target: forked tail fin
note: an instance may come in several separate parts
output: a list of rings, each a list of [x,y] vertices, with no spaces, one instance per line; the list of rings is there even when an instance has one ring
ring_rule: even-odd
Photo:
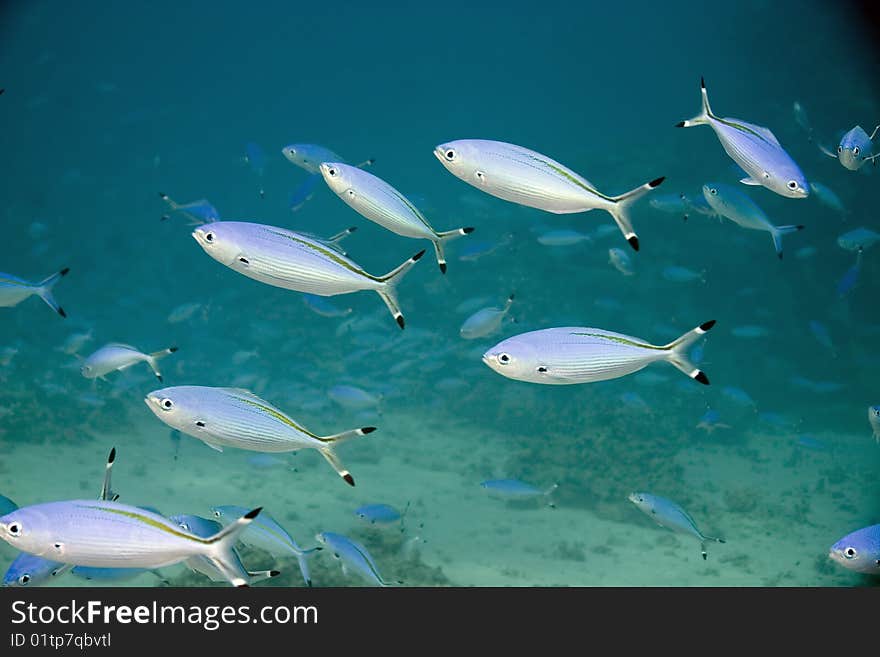
[[[695,380],[705,385],[709,385],[709,380],[705,373],[693,364],[689,359],[687,353],[688,349],[709,330],[715,325],[716,320],[710,320],[702,324],[690,331],[671,343],[667,344],[663,348],[668,350],[667,360],[677,368]]]

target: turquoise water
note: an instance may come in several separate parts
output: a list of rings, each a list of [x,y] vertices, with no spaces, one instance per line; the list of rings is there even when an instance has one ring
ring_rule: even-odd
[[[857,284],[841,297],[836,286],[857,255],[838,246],[837,236],[860,226],[876,229],[876,172],[850,172],[817,149],[857,123],[869,131],[880,121],[877,45],[856,13],[834,3],[748,2],[696,11],[691,3],[624,2],[605,7],[567,3],[443,3],[431,8],[278,2],[249,5],[29,2],[4,4],[0,43],[0,151],[5,249],[0,270],[36,281],[69,266],[54,292],[69,317],[62,319],[35,297],[0,311],[0,491],[21,505],[98,495],[107,451],[118,448],[113,484],[123,502],[206,516],[217,503],[265,507],[305,547],[323,530],[344,533],[367,545],[384,576],[411,585],[871,585],[877,579],[852,573],[827,559],[829,545],[855,529],[878,522],[880,448],[872,438],[866,407],[880,402],[874,383],[880,325],[875,309],[876,251],[864,251]],[[144,363],[94,382],[81,377],[77,357],[60,349],[72,333],[89,333],[81,357],[109,342],[127,342],[146,352],[179,346],[162,364],[165,384],[248,387],[321,436],[368,424],[380,430],[338,448],[358,484],[350,489],[313,450],[255,466],[244,451],[215,452],[188,435],[175,440],[142,401],[158,384]],[[159,191],[182,203],[207,197],[224,219],[252,221],[322,235],[357,226],[342,246],[368,273],[384,274],[424,247],[430,250],[398,287],[407,327],[402,332],[372,291],[330,298],[347,316],[323,318],[304,305],[302,294],[257,283],[214,261],[193,241],[187,217],[170,213]],[[709,318],[718,322],[705,340],[702,364],[713,385],[704,388],[664,363],[611,382],[545,387],[502,378],[480,362],[481,353],[502,339],[529,330],[569,325],[603,328],[663,345]],[[560,216],[495,199],[448,174],[431,153],[436,144],[463,138],[497,139],[529,147],[560,161],[612,195],[664,175],[665,183],[631,208],[642,249],[632,253],[605,211]],[[292,213],[288,199],[309,175],[283,158],[281,148],[292,142],[322,143],[353,163],[376,158],[369,170],[407,195],[439,230],[472,225],[476,232],[447,245],[448,274],[440,275],[427,242],[398,236],[360,217],[320,182],[312,199]],[[705,76],[714,112],[770,127],[807,176],[835,190],[847,212],[834,211],[814,197],[797,201],[743,184],[710,128],[674,129],[698,110],[700,76]],[[784,237],[785,258],[776,259],[769,236],[714,218],[657,209],[650,200],[682,193],[695,198],[709,180],[737,185],[777,224],[803,224],[804,231]],[[697,541],[656,526],[626,499],[631,491],[649,491],[681,503],[705,533],[726,538],[702,561]],[[553,492],[554,503],[494,500],[478,484],[494,478],[518,478]],[[458,328],[479,307],[501,306],[512,291],[517,298],[497,334],[463,341]],[[243,547],[247,567],[283,571],[267,585],[302,586],[296,562]],[[353,514],[371,501],[407,508],[403,527],[369,528]],[[315,586],[365,584],[323,552],[312,559]],[[124,584],[208,586],[211,581],[177,566]],[[364,409],[337,402],[329,391],[341,384],[358,386],[378,399]],[[537,237],[563,227],[594,236],[572,246],[543,246]],[[636,274],[625,277],[607,262],[609,247],[627,249]],[[266,160],[261,176],[245,159],[247,143],[258,144]],[[812,143],[793,117],[795,100],[806,109],[814,130]],[[691,282],[668,281],[661,272],[672,265],[700,274]],[[833,347],[822,346],[808,327],[811,319],[827,327]],[[697,426],[707,409],[718,410],[721,428]],[[495,248],[477,259],[461,259],[477,241]],[[761,326],[760,338],[738,337],[743,326]],[[17,553],[0,543],[0,567]],[[54,584],[92,585],[68,575]]]

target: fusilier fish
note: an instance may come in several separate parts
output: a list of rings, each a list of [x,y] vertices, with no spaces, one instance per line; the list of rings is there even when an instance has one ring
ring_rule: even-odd
[[[434,150],[435,156],[453,175],[491,195],[522,205],[558,214],[580,213],[600,208],[610,213],[632,248],[638,252],[639,240],[628,214],[628,208],[637,199],[660,185],[665,178],[660,177],[618,196],[609,196],[598,191],[592,183],[570,169],[546,156],[521,146],[497,141],[477,139],[464,139],[440,144]]]
[[[371,525],[390,525],[402,519],[402,514],[395,508],[387,504],[376,503],[359,506],[354,512],[356,516],[365,522]]]
[[[260,508],[256,508],[216,534],[205,539],[182,530],[175,522],[142,508],[109,501],[83,500],[68,500],[26,506],[0,518],[0,537],[16,549],[66,564],[106,568],[156,568],[171,565],[198,555],[210,557],[234,586],[243,586],[248,583],[237,575],[233,562],[232,548],[241,533],[260,512]]]
[[[867,249],[880,239],[880,233],[864,227],[860,227],[849,231],[839,236],[837,240],[838,245],[842,248],[849,251],[857,251]]]
[[[374,432],[376,427],[364,427],[327,436],[318,436],[302,426],[278,409],[249,391],[237,388],[221,388],[201,386],[178,386],[152,391],[145,398],[146,404],[157,417],[168,425],[200,440],[217,451],[223,451],[223,446],[262,452],[289,452],[307,448],[317,449],[338,474],[350,485],[354,486],[354,479],[336,455],[335,447],[344,441]]]
[[[875,441],[880,445],[880,405],[873,405],[868,408],[868,417]]]
[[[364,546],[358,542],[343,535],[331,532],[323,532],[316,535],[316,539],[337,559],[341,562],[343,574],[348,575],[350,568],[371,583],[383,587],[392,586],[392,583],[385,580],[380,573],[372,557]]]
[[[829,557],[847,569],[862,573],[880,575],[880,524],[859,529],[847,535],[830,547]]]
[[[509,312],[512,306],[514,299],[514,294],[510,294],[503,308],[492,307],[480,309],[466,319],[460,328],[460,334],[463,339],[475,339],[489,335],[496,332],[500,327],[505,317]]]
[[[11,307],[32,296],[38,296],[57,313],[63,317],[67,317],[66,313],[53,296],[52,289],[57,282],[69,272],[69,268],[65,268],[37,283],[30,282],[14,275],[0,272],[0,307]]]
[[[37,587],[43,585],[54,577],[64,573],[68,570],[63,563],[53,561],[25,552],[21,552],[10,565],[3,577],[2,586],[7,587]]]
[[[113,371],[125,369],[139,362],[146,362],[160,382],[163,380],[157,361],[161,358],[177,351],[178,347],[174,346],[148,354],[140,352],[137,348],[130,345],[119,343],[108,343],[84,359],[81,368],[82,375],[87,379],[104,378],[105,375]]]
[[[627,253],[617,247],[609,249],[609,263],[617,269],[621,273],[626,276],[634,275],[634,271],[632,266],[632,262]]]
[[[568,229],[561,229],[544,232],[537,237],[537,242],[545,246],[569,246],[577,244],[583,241],[591,241],[592,239],[589,235]]]
[[[880,129],[880,125],[876,126],[870,136],[864,129],[857,125],[843,135],[838,145],[836,154],[829,151],[823,146],[819,147],[826,155],[838,159],[843,166],[850,170],[859,170],[866,162],[871,162],[876,165],[876,159],[880,153],[873,153],[873,140]]]
[[[724,539],[715,537],[705,536],[698,528],[692,517],[681,507],[671,500],[655,495],[647,493],[634,493],[629,494],[628,499],[659,525],[678,533],[692,536],[700,542],[702,559],[707,560],[705,543],[710,542],[726,543]]]
[[[808,182],[801,170],[768,128],[733,118],[721,118],[714,115],[710,107],[704,80],[701,78],[702,109],[700,114],[690,119],[678,123],[675,127],[690,127],[700,125],[709,125],[715,132],[725,151],[748,175],[739,182],[749,185],[761,185],[783,196],[794,198],[806,198],[810,192]]]
[[[160,191],[159,196],[169,207],[172,212],[180,212],[189,218],[192,224],[199,225],[220,220],[220,214],[212,204],[206,199],[201,199],[183,204],[177,203],[166,194]],[[161,220],[166,220],[169,218],[166,214]]]
[[[703,193],[707,201],[718,213],[744,228],[769,232],[772,238],[777,255],[781,259],[783,254],[782,245],[782,235],[799,231],[803,229],[804,225],[789,225],[777,226],[771,223],[762,209],[747,196],[732,186],[714,182],[703,185]]]
[[[708,385],[709,380],[705,373],[690,362],[687,352],[694,343],[715,325],[715,320],[709,320],[669,344],[656,346],[637,338],[601,329],[584,327],[561,327],[528,332],[506,339],[484,353],[483,362],[502,376],[526,382],[557,385],[587,383],[617,378],[637,371],[654,362],[667,361],[698,382]]]
[[[323,178],[332,191],[362,216],[399,235],[414,238],[429,239],[433,244],[441,273],[446,273],[447,265],[443,249],[444,243],[472,232],[473,227],[464,227],[442,232],[436,231],[413,203],[385,181],[366,171],[337,161],[322,162],[320,169]]]
[[[406,325],[397,300],[396,285],[424,253],[424,249],[384,276],[375,276],[366,272],[357,264],[320,241],[301,233],[266,225],[243,222],[216,222],[196,229],[192,235],[206,253],[222,264],[244,275],[272,286],[324,296],[331,296],[363,290],[372,290],[378,293],[401,328]]]

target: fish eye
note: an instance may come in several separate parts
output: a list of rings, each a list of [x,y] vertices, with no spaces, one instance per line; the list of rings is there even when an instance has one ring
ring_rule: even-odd
[[[842,146],[839,145],[837,149],[838,153],[842,153]]]
[[[858,146],[854,146],[856,147],[853,147],[853,154],[856,156],[858,156],[860,152],[860,148]]]
[[[498,361],[502,364],[507,364],[511,361],[511,357],[507,354],[503,353],[498,356]]]
[[[205,234],[205,240],[210,243],[214,241],[214,236],[212,232],[209,232]]]
[[[165,398],[160,401],[160,405],[163,409],[167,410],[171,410],[173,408],[174,404],[172,400],[168,398]]]
[[[797,181],[791,180],[789,181],[788,181],[787,185],[789,189],[793,190],[797,189],[798,185]]]
[[[330,177],[335,177],[337,173],[335,168],[329,168],[328,171],[328,175],[332,176]]]
[[[455,151],[452,149],[448,149],[444,154],[447,160],[451,161],[454,160],[455,156]]]
[[[214,510],[214,512],[213,513],[216,518],[221,518],[222,516],[222,512],[219,510]]]
[[[18,579],[19,584],[23,585],[24,586],[28,584],[31,578],[28,574],[22,574]]]
[[[715,188],[710,188],[710,194],[715,195],[717,195],[717,189]]]
[[[21,525],[17,522],[13,522],[8,525],[7,530],[11,536],[15,537],[20,535],[21,529]]]
[[[844,550],[844,554],[847,559],[852,559],[856,557],[857,555],[857,551],[852,547],[848,547]]]
[[[771,177],[770,173],[766,171],[763,172],[763,177],[766,179],[770,179]]]

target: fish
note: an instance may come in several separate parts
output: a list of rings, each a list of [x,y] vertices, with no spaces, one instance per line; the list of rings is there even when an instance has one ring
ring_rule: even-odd
[[[354,310],[350,307],[341,309],[325,298],[320,296],[307,293],[303,293],[303,301],[308,308],[317,314],[326,317],[343,317],[348,315]]]
[[[373,503],[360,506],[354,512],[356,516],[368,524],[385,526],[393,524],[402,519],[402,514],[391,505],[379,503]]]
[[[615,247],[608,250],[609,258],[609,263],[613,266],[622,274],[626,276],[634,275],[634,271],[631,259],[626,252],[621,249]]]
[[[399,235],[412,238],[426,239],[432,242],[440,271],[445,274],[448,269],[443,247],[446,242],[474,232],[474,227],[463,227],[441,232],[435,230],[416,206],[400,192],[380,178],[360,168],[335,161],[321,163],[319,169],[329,188],[347,204],[365,218]]]
[[[185,531],[202,538],[207,538],[223,530],[224,525],[213,520],[190,514],[173,515],[169,518]],[[202,555],[197,555],[187,559],[184,564],[192,570],[205,575],[212,581],[219,582],[225,581],[224,568],[215,563],[212,558]],[[276,577],[281,574],[279,570],[248,571],[242,563],[238,550],[233,546],[230,561],[238,578],[250,584]]]
[[[802,247],[795,252],[795,257],[802,259],[807,259],[815,255],[818,251],[816,247],[810,246],[805,246],[807,247]]]
[[[736,337],[743,338],[754,339],[767,337],[769,335],[769,331],[766,327],[757,325],[741,325],[731,329],[731,334]]]
[[[53,561],[25,552],[21,552],[10,565],[3,577],[2,586],[7,587],[37,587],[45,584],[54,577],[67,572],[64,563]]]
[[[376,427],[363,427],[327,436],[318,436],[296,422],[287,415],[251,392],[243,389],[200,386],[177,386],[152,391],[145,396],[145,404],[165,424],[202,441],[210,447],[222,452],[225,447],[272,453],[289,452],[307,448],[316,449],[347,484],[354,486],[354,477],[343,466],[334,449],[341,443],[373,432]]]
[[[725,539],[704,535],[698,528],[692,517],[680,506],[671,500],[645,492],[633,492],[627,497],[636,507],[651,518],[659,525],[678,533],[692,536],[700,542],[702,559],[707,560],[706,542],[726,543]]]
[[[722,395],[731,401],[741,406],[749,407],[750,406],[756,406],[755,402],[750,395],[740,388],[732,386],[723,386],[721,390]]]
[[[809,120],[805,109],[799,101],[794,101],[793,106],[793,112],[796,123],[807,135],[809,141],[812,141],[813,129]]]
[[[320,164],[324,162],[344,162],[345,160],[328,148],[315,144],[289,144],[282,149],[282,153],[287,160],[311,174],[316,175],[320,175]]]
[[[804,435],[798,436],[797,446],[816,451],[824,451],[828,449],[828,446],[823,442],[809,435]]]
[[[702,109],[700,114],[692,118],[678,123],[676,127],[691,127],[701,125],[709,125],[714,131],[725,151],[748,175],[739,182],[749,185],[761,185],[780,195],[791,198],[805,198],[809,196],[810,190],[806,177],[772,132],[768,128],[733,118],[721,118],[714,115],[709,104],[705,80],[701,78]]]
[[[588,180],[556,161],[535,151],[516,145],[498,141],[478,139],[466,139],[444,143],[435,147],[434,154],[444,167],[456,177],[493,196],[522,205],[557,214],[579,213],[599,209],[609,212],[632,249],[639,251],[639,240],[628,214],[628,210],[632,203],[660,185],[666,177],[660,177],[618,196],[609,196],[598,191]]]
[[[514,294],[511,292],[503,308],[491,307],[481,309],[472,314],[464,321],[459,330],[460,336],[465,339],[471,340],[491,335],[499,330],[504,319],[511,309],[514,299]]]
[[[703,185],[703,193],[708,203],[721,215],[729,219],[741,227],[752,230],[760,230],[770,233],[777,255],[781,259],[783,254],[782,243],[783,235],[803,230],[804,225],[785,225],[777,226],[771,223],[762,209],[750,198],[732,186],[719,183],[712,182]]]
[[[584,241],[592,241],[591,236],[574,230],[566,229],[560,229],[558,230],[551,230],[540,234],[537,238],[538,243],[545,246],[569,246],[577,244]]]
[[[837,284],[837,293],[839,297],[843,297],[851,291],[857,284],[861,268],[863,249],[859,247],[856,258],[856,262],[842,275]]]
[[[469,241],[459,250],[458,259],[462,261],[475,261],[494,252],[510,243],[513,238],[510,233],[504,235],[501,239],[493,241]]]
[[[640,370],[653,362],[666,361],[700,383],[709,385],[708,375],[688,361],[687,350],[716,324],[715,320],[710,320],[689,331],[673,342],[662,346],[652,345],[638,338],[601,329],[582,327],[560,327],[527,332],[504,340],[483,353],[483,362],[497,373],[508,378],[527,382],[557,385],[587,383],[617,378]]]
[[[37,283],[30,282],[14,275],[0,272],[0,307],[13,307],[28,298],[35,295],[40,297],[46,304],[62,317],[66,318],[67,314],[54,298],[52,289],[61,279],[69,273],[70,268],[66,267]]]
[[[869,421],[875,441],[880,445],[880,405],[873,405],[868,408],[868,417]]]
[[[327,395],[335,402],[344,407],[355,410],[374,408],[379,405],[379,398],[364,390],[355,386],[344,384],[338,384],[330,388]]]
[[[130,345],[119,343],[108,343],[100,348],[84,359],[80,369],[82,376],[88,379],[100,378],[105,381],[105,375],[113,371],[125,369],[139,362],[146,362],[160,382],[164,381],[157,364],[157,360],[178,351],[178,347],[174,346],[147,354],[140,352],[137,348]]]
[[[371,583],[381,587],[386,587],[394,585],[382,577],[372,557],[362,544],[341,534],[325,531],[316,535],[316,539],[337,559],[341,562],[343,574],[348,575],[349,569],[357,573]]]
[[[810,182],[810,186],[815,196],[822,204],[840,214],[847,214],[847,211],[841,199],[832,189],[825,185],[814,180]]]
[[[295,212],[302,208],[314,195],[320,184],[323,179],[321,175],[319,173],[309,175],[297,188],[290,193],[288,200],[288,207],[291,212]]]
[[[83,332],[71,334],[64,342],[61,346],[56,349],[67,355],[76,355],[85,344],[93,339],[93,329],[89,329],[87,332]]]
[[[367,273],[357,264],[318,241],[301,233],[266,225],[244,222],[216,222],[207,226],[196,228],[192,235],[207,254],[222,264],[248,277],[273,286],[324,296],[331,296],[363,290],[373,290],[379,294],[401,329],[405,328],[405,320],[397,299],[396,287],[400,280],[424,254],[422,250],[385,275],[375,276]]]
[[[829,551],[829,557],[843,567],[856,572],[876,575],[880,574],[880,524],[859,529],[845,536],[832,545]]]
[[[730,425],[720,422],[720,413],[716,410],[712,409],[708,409],[703,415],[695,428],[701,429],[709,433],[711,433],[718,429],[731,429]]]
[[[293,556],[297,559],[305,584],[311,588],[312,582],[307,558],[324,548],[320,546],[304,550],[298,546],[296,542],[285,529],[266,512],[264,511],[241,536],[241,542],[246,545],[261,549],[277,557],[286,557]],[[217,519],[225,525],[233,521],[247,510],[243,507],[230,505],[212,507],[212,512]]]
[[[817,320],[809,320],[808,325],[812,334],[820,344],[830,350],[834,351],[834,346],[827,328],[822,323]]]
[[[81,579],[90,581],[107,582],[113,582],[130,580],[143,574],[154,572],[150,570],[142,568],[101,568],[82,566],[76,566],[71,569],[71,574]]]
[[[133,506],[117,502],[81,499],[50,502],[26,506],[0,517],[0,537],[16,549],[49,559],[76,566],[139,568],[152,569],[181,562],[193,556],[200,555],[212,558],[231,584],[243,587],[247,582],[235,574],[231,551],[240,534],[260,512],[260,507],[254,509],[211,537],[201,538],[180,529],[178,525],[158,514]]]
[[[801,376],[793,376],[789,379],[792,384],[809,390],[818,394],[827,394],[837,392],[844,388],[844,384],[831,381],[814,381]]]
[[[835,154],[820,144],[820,150],[827,155],[838,160],[846,169],[854,171],[860,169],[865,163],[870,162],[876,165],[876,159],[880,153],[873,153],[873,140],[880,129],[880,125],[876,126],[870,136],[861,126],[857,125],[842,135]]]
[[[0,494],[0,515],[4,515],[20,507],[12,500],[4,495]]]
[[[159,197],[168,205],[172,212],[178,212],[187,216],[190,220],[192,225],[201,225],[214,222],[220,220],[220,214],[214,206],[206,199],[200,199],[180,205],[163,192],[159,192]],[[160,219],[165,220],[169,219],[169,215],[163,215]]]
[[[558,488],[558,484],[555,483],[548,488],[543,490],[525,482],[515,479],[496,479],[494,480],[484,480],[479,484],[490,496],[505,499],[529,499],[541,497],[548,497]],[[548,506],[555,509],[555,504],[551,501],[548,501]]]
[[[198,312],[202,309],[204,318],[207,311],[206,306],[200,302],[188,302],[176,306],[169,314],[165,321],[173,324],[183,322],[189,320]]]
[[[841,235],[837,239],[837,244],[845,250],[852,251],[866,250],[880,239],[880,233],[864,227],[860,227],[849,231]]]
[[[705,272],[696,272],[683,266],[667,266],[662,271],[662,275],[664,279],[673,282],[691,282],[695,280],[700,280],[705,282]]]

